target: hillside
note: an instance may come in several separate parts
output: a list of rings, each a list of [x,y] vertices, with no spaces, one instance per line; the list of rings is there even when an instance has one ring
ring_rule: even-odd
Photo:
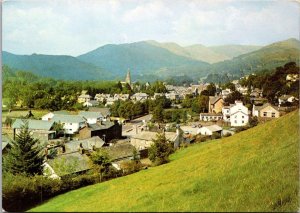
[[[148,169],[134,174],[91,186],[86,187],[58,196],[46,203],[31,210],[32,211],[107,211],[219,211],[297,211],[299,206],[298,196],[299,184],[299,109],[283,117],[258,126],[227,138],[194,145],[173,154],[171,163]]]
[[[240,77],[242,75],[252,73],[259,70],[268,69],[273,69],[279,66],[281,66],[290,61],[294,61],[299,65],[300,47],[300,41],[296,39],[290,39],[278,42],[271,44],[252,52],[245,54],[236,57],[231,60],[227,60],[223,62],[216,63],[209,67],[206,73],[229,73],[236,76]]]
[[[82,55],[78,56],[78,59],[95,65],[101,67],[109,71],[115,75],[119,75],[123,76],[126,75],[127,69],[129,68],[133,74],[141,74],[139,75],[156,73],[159,71],[163,76],[165,71],[166,72],[174,75],[179,74],[183,71],[188,72],[197,71],[201,72],[201,69],[208,66],[208,63],[201,61],[196,60],[175,54],[166,49],[153,45],[148,42],[134,42],[136,43],[121,44],[117,45],[113,44],[105,45],[87,53]],[[201,75],[205,77],[205,74]],[[198,68],[195,70],[194,68]]]
[[[3,64],[7,65],[12,68],[21,70],[30,71],[35,74],[45,77],[51,77],[56,79],[73,80],[95,80],[111,78],[112,76],[107,72],[102,69],[91,64],[86,63],[81,61],[76,58],[71,56],[57,55],[42,55],[38,54],[26,55],[17,55],[13,54],[3,51]]]

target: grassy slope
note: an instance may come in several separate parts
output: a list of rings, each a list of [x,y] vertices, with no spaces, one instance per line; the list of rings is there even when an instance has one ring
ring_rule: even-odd
[[[299,147],[298,143],[299,135],[299,110],[276,120],[271,121],[267,123],[224,139],[195,145],[175,153],[172,157],[172,161],[168,164],[142,171],[138,173],[99,184],[79,189],[57,197],[42,205],[30,211],[298,211],[298,201]]]

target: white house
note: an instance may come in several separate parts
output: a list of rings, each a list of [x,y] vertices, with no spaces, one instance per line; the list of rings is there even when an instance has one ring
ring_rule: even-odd
[[[294,96],[290,95],[283,95],[278,98],[279,105],[281,105],[287,103],[293,103],[296,99]]]
[[[243,126],[247,125],[249,120],[248,109],[249,108],[245,107],[241,101],[235,101],[235,104],[230,107],[230,120],[231,126]]]
[[[221,93],[224,100],[228,95],[232,93],[233,92],[229,89],[227,88],[221,91]]]
[[[222,120],[223,116],[221,113],[200,113],[200,120],[203,121],[215,121]]]
[[[83,103],[83,106],[87,107],[98,106],[99,104],[99,102],[95,100],[89,100],[91,101],[87,101]]]
[[[148,99],[148,95],[145,93],[136,93],[132,95],[131,98],[133,101],[138,101],[142,102],[147,100]]]
[[[198,129],[197,134],[206,135],[211,135],[216,132],[216,133],[220,133],[221,135],[222,129],[220,126],[216,125],[212,125],[210,126],[205,126]]]
[[[223,119],[225,122],[230,122],[230,106],[224,106],[222,109]]]
[[[86,119],[87,123],[90,124],[94,124],[103,120],[104,116],[99,112],[82,111],[81,111],[79,112],[79,116],[80,116]]]
[[[77,133],[80,129],[86,126],[86,120],[82,117],[78,115],[54,115],[52,119],[54,121],[58,123],[59,123],[63,124],[64,132],[67,134],[73,134]]]

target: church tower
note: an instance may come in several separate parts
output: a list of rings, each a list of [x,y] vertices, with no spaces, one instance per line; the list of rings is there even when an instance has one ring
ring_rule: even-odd
[[[131,79],[130,75],[130,71],[128,68],[127,74],[125,80],[125,82],[129,84],[130,86],[131,84]]]

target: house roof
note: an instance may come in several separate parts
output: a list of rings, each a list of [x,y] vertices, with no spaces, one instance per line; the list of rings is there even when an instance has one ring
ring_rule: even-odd
[[[69,123],[76,123],[85,122],[85,120],[82,116],[76,115],[57,115],[55,114],[52,119],[52,121],[58,122]]]
[[[291,95],[283,95],[278,98],[282,100],[287,100],[292,97],[295,97]]]
[[[82,94],[77,98],[91,98],[93,97],[87,94]]]
[[[222,116],[222,113],[200,113],[200,116]]]
[[[14,123],[12,124],[12,128],[20,129],[21,127],[25,125],[25,123],[28,123],[28,127],[29,129],[46,130],[50,130],[52,127],[54,123],[54,121],[53,120],[49,121],[40,120],[26,119],[16,119]]]
[[[265,104],[261,106],[257,106],[253,105],[254,109],[255,110],[259,111],[269,106],[273,108],[274,110],[278,111],[275,106],[274,106],[269,103],[265,103]]]
[[[214,104],[219,100],[223,98],[220,96],[209,96],[209,102],[210,104]]]
[[[139,139],[144,140],[149,140],[147,141],[151,140],[156,139],[157,132],[145,131],[143,131],[135,135],[132,135],[131,138]],[[165,132],[165,137],[166,135],[167,140],[174,141],[176,140],[177,136],[177,134],[173,132]]]
[[[55,172],[58,176],[62,176],[88,170],[92,168],[92,162],[89,157],[84,154],[80,154],[79,152],[75,152],[73,153],[68,153],[59,155],[53,159],[48,160],[48,164],[53,168]]]
[[[92,150],[94,145],[96,149],[97,148],[101,148],[104,144],[104,141],[99,137],[98,136],[94,136],[94,137],[82,140],[76,141],[71,141],[67,143],[65,143],[66,153],[77,152],[79,150],[80,144],[81,144],[84,149],[88,150]]]
[[[104,117],[105,115],[105,117],[110,115],[111,113],[110,114],[110,109],[108,108],[104,108],[94,107],[90,107],[89,110],[91,112],[100,112]]]
[[[103,115],[99,112],[84,111],[80,111],[78,115],[79,115],[85,118],[96,118],[103,117]]]
[[[108,152],[108,154],[112,161],[117,160],[128,157],[132,157],[133,156],[134,146],[132,145],[128,142],[128,143],[117,144],[112,146],[102,148]]]
[[[102,121],[102,123],[90,124],[88,124],[88,127],[93,131],[105,129],[108,129],[112,127],[113,125],[114,127],[114,122],[108,121]]]
[[[212,125],[210,126],[200,127],[202,128],[206,128],[210,130],[211,132],[215,132],[223,130],[222,129],[220,126],[216,125]]]

